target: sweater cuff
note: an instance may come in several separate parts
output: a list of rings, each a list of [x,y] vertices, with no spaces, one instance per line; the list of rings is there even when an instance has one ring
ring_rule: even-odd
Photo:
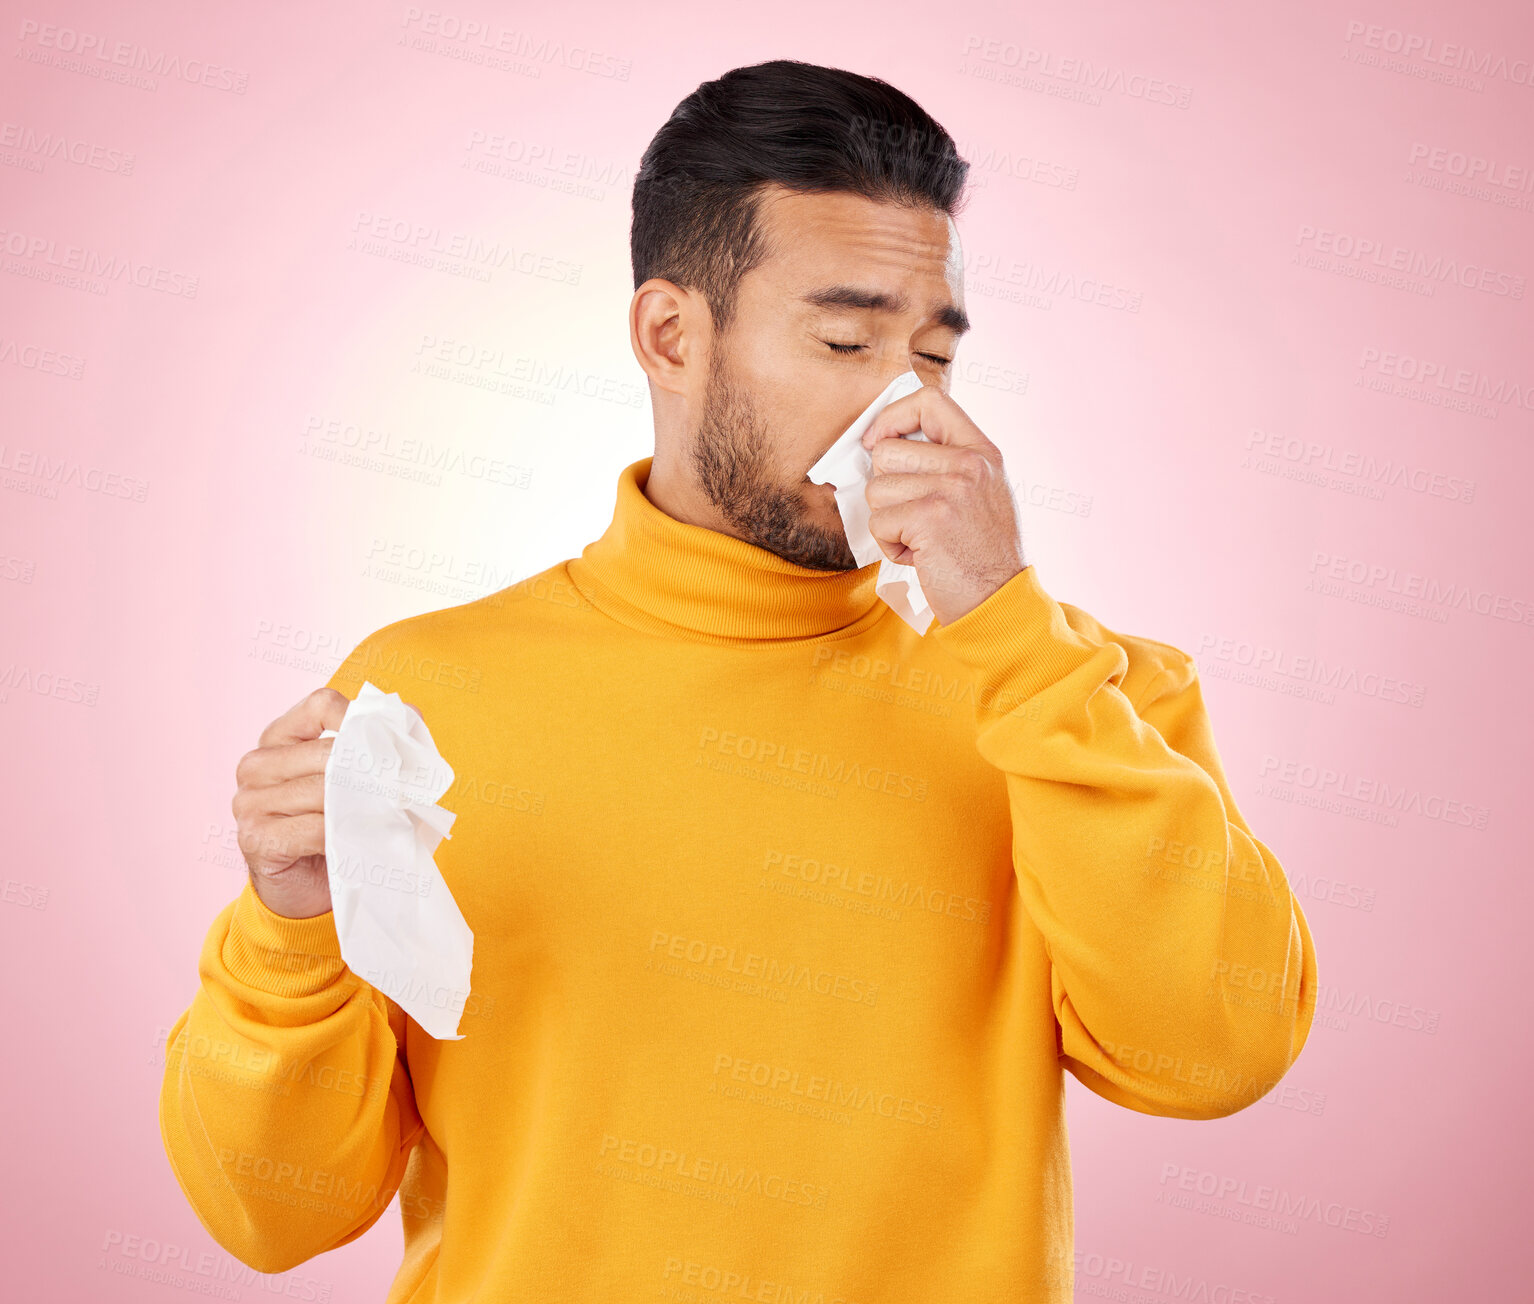
[[[1100,648],[1071,628],[1059,603],[1043,588],[1034,565],[1030,563],[974,608],[949,625],[938,622],[928,636],[977,674],[977,706],[1002,715],[1015,709],[1089,660]]]
[[[285,917],[273,911],[263,902],[248,880],[234,903],[221,951],[222,963],[232,977],[249,987],[277,996],[294,997],[314,994],[333,984],[346,971],[332,912],[302,919]]]

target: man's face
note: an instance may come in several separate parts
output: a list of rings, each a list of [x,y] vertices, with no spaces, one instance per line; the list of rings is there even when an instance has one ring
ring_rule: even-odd
[[[771,186],[762,196],[757,218],[772,254],[740,281],[734,318],[722,339],[716,339],[703,410],[692,448],[694,471],[705,494],[740,536],[792,562],[816,569],[842,571],[856,567],[830,484],[812,485],[806,473],[896,374],[913,369],[925,383],[947,391],[963,320],[962,262],[957,233],[946,213],[875,202],[847,193],[806,195]]]

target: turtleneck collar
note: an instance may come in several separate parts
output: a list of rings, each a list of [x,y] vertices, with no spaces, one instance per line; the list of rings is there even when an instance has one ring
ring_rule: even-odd
[[[627,466],[618,476],[615,512],[607,530],[568,563],[572,583],[600,610],[624,624],[646,632],[722,645],[851,636],[861,632],[889,611],[875,593],[878,563],[845,572],[827,572],[800,566],[734,536],[675,519],[653,504],[643,493],[654,457],[646,457]]]

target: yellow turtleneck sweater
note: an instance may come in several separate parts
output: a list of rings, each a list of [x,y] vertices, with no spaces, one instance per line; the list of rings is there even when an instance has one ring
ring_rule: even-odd
[[[622,471],[612,525],[576,558],[477,601],[399,621],[367,637],[329,682],[351,698],[365,679],[418,705],[457,779],[441,802],[459,818],[435,857],[476,939],[471,990],[455,1041],[436,1041],[342,963],[331,914],[296,921],[273,914],[248,887],[213,920],[199,959],[199,986],[168,1041],[159,1122],[175,1176],[213,1239],[251,1267],[276,1273],[359,1237],[399,1194],[406,1252],[388,1301],[636,1300],[1065,1302],[1072,1298],[1073,1211],[1063,1071],[1108,1101],[1152,1115],[1211,1120],[1250,1105],[1285,1074],[1308,1036],[1318,983],[1312,936],[1277,858],[1247,827],[1223,775],[1192,659],[1165,643],[1116,633],[1047,593],[1031,565],[959,620],[918,637],[875,596],[876,565],[838,575],[804,569],[738,539],[669,518],[643,496],[650,458]]]

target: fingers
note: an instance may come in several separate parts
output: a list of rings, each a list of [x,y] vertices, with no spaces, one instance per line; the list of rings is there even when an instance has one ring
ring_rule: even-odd
[[[871,451],[883,442],[920,431],[931,444],[973,448],[995,448],[991,442],[950,396],[934,386],[924,385],[919,389],[890,403],[877,414],[862,437],[862,445]]]
[[[248,865],[253,869],[284,867],[306,856],[324,854],[324,819],[321,813],[293,816],[257,818],[240,825],[237,840],[238,846]]]
[[[871,477],[865,486],[865,497],[871,510],[875,511],[924,498],[933,497],[951,500],[961,498],[965,483],[961,478],[949,473],[936,474],[928,472],[890,472]]]
[[[893,438],[879,441],[870,452],[872,479],[887,472],[920,472],[934,474],[950,474],[973,478],[986,474],[988,464],[984,454],[977,449],[954,445],[941,445],[922,440]]]
[[[325,782],[323,772],[302,775],[264,786],[241,786],[230,804],[238,821],[271,816],[288,816],[322,812]]]
[[[323,774],[334,744],[334,738],[319,738],[325,729],[338,729],[351,700],[336,690],[326,687],[312,691],[263,730],[256,748],[242,756],[237,764],[235,776],[237,788],[269,788],[302,776]]]
[[[918,531],[922,521],[913,499],[875,508],[870,514],[868,523],[870,531],[884,555],[894,562],[907,565],[914,564],[915,552],[911,545],[918,541]],[[906,477],[915,480],[925,480],[925,477]]]
[[[318,737],[322,731],[339,729],[351,700],[333,689],[322,688],[311,693],[270,724],[263,732],[257,747],[243,756],[236,765],[236,787],[260,789],[271,788],[299,778],[324,774],[336,739]],[[416,704],[404,700],[406,706],[424,721],[424,714]]]
[[[351,700],[332,688],[317,688],[266,727],[259,740],[259,747],[270,747],[317,739],[324,729],[338,729]]]
[[[865,496],[871,510],[926,497],[943,498],[956,503],[970,503],[986,497],[994,490],[1002,475],[999,457],[994,459],[986,451],[973,446],[941,445],[892,437],[875,444],[871,454],[873,470],[865,486]]]
[[[315,739],[296,743],[282,743],[259,747],[242,756],[236,767],[236,785],[240,788],[265,788],[302,776],[323,774],[335,742],[334,738]]]

